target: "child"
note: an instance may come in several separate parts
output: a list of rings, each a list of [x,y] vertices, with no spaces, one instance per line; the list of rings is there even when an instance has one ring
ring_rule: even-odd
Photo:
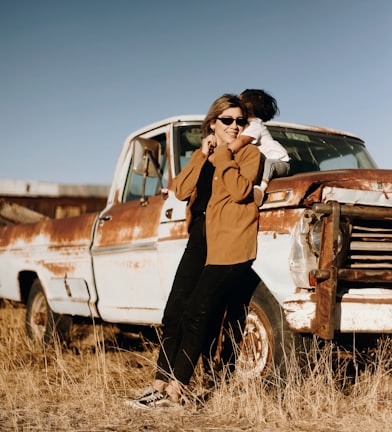
[[[276,100],[269,94],[263,90],[251,89],[246,89],[239,96],[246,106],[249,116],[249,124],[235,141],[229,146],[232,151],[235,152],[245,145],[251,143],[259,146],[259,150],[265,157],[264,165],[261,184],[254,186],[254,200],[257,206],[261,206],[264,196],[265,191],[271,178],[287,176],[290,169],[289,156],[285,148],[277,141],[273,139],[264,122],[272,119],[279,111]]]

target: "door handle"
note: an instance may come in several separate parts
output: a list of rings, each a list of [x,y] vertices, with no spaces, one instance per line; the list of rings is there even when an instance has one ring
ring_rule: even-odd
[[[112,216],[110,215],[102,215],[104,216],[100,216],[99,219],[101,221],[107,221],[112,220]]]

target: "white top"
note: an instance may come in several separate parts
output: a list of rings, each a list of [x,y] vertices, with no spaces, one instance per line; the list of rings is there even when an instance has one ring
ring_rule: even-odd
[[[285,148],[277,141],[273,139],[269,131],[260,118],[253,118],[249,120],[249,124],[244,130],[241,135],[249,136],[253,138],[252,144],[259,146],[260,152],[268,159],[277,159],[288,162],[290,158]]]

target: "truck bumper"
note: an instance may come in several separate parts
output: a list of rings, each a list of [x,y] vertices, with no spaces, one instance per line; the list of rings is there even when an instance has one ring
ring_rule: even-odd
[[[392,290],[384,289],[365,289],[352,289],[340,296],[338,294],[334,310],[334,330],[344,333],[392,333]],[[286,298],[283,304],[283,309],[289,326],[294,332],[314,333],[317,327],[316,318],[316,297],[314,293],[299,293]]]

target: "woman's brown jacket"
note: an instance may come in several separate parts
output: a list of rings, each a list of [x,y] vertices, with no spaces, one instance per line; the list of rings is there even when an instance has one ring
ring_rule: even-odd
[[[215,150],[214,171],[211,197],[208,204],[206,212],[207,264],[224,265],[242,263],[256,258],[259,213],[256,205],[253,201],[253,186],[258,176],[261,154],[257,147],[253,145],[247,145],[234,154],[225,146],[218,146]],[[190,209],[196,197],[197,192],[196,186],[202,167],[208,158],[199,148],[193,154],[189,162],[174,180],[174,188],[177,199],[188,200],[186,218],[189,227],[192,218]]]

